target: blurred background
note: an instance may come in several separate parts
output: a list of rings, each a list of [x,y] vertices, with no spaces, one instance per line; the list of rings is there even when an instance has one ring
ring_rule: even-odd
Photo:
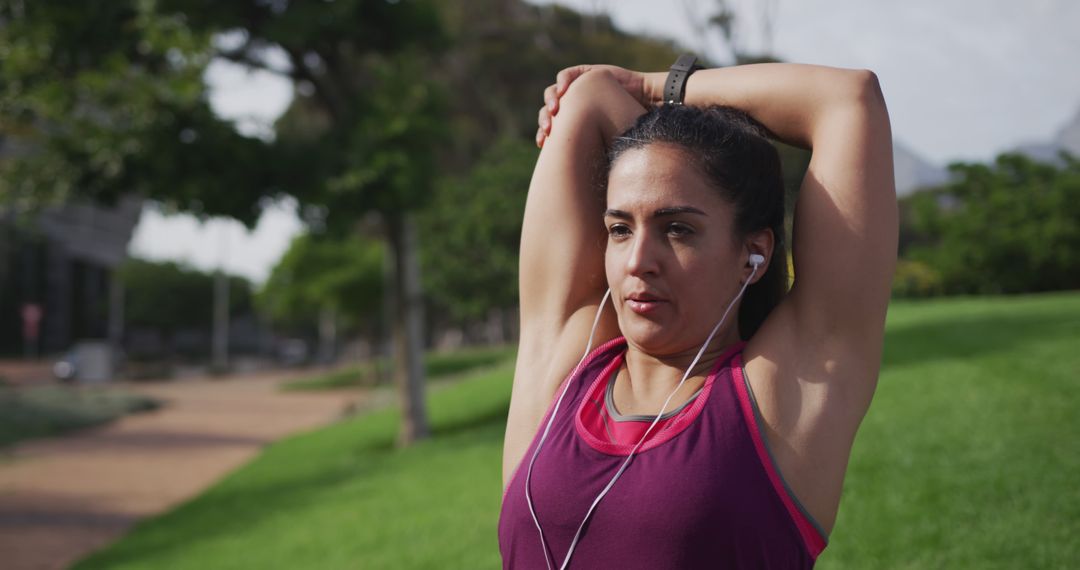
[[[1080,468],[1080,359],[1080,33],[1080,4],[1069,0],[914,2],[751,0],[611,1],[436,0],[0,1],[0,567],[196,567],[498,567],[499,456],[516,340],[517,250],[541,94],[561,67],[591,62],[662,71],[682,52],[694,51],[711,65],[785,61],[874,69],[880,79],[891,114],[902,234],[879,394],[856,443],[839,519],[823,567],[1067,567],[1080,558],[1080,491],[1066,476]],[[780,144],[791,209],[810,154]]]

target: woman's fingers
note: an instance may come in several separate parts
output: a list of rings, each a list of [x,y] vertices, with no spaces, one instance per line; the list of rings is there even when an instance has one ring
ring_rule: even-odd
[[[538,112],[538,127],[546,133],[550,132],[551,124],[551,113],[548,106],[542,106]]]
[[[556,90],[558,85],[552,84],[545,89],[544,94],[544,102],[547,109],[553,114],[557,113],[559,95]]]
[[[556,81],[557,95],[560,96],[564,94],[569,86],[575,79],[583,74],[590,69],[591,65],[578,65],[562,69],[557,75]]]
[[[536,137],[537,146],[542,148],[543,142],[550,133],[552,124],[552,118],[559,110],[559,99],[566,91],[572,82],[595,66],[587,65],[579,65],[563,69],[557,74],[556,83],[548,86],[543,92],[544,104],[538,114],[538,129]]]
[[[551,113],[547,105],[540,107],[538,114],[538,128],[536,136],[536,142],[537,146],[542,148],[544,140],[550,133],[552,122]]]

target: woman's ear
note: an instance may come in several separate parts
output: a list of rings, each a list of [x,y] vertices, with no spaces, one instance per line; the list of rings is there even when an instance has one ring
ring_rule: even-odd
[[[774,246],[774,235],[771,229],[766,228],[749,234],[745,239],[745,245],[744,258],[746,261],[746,267],[744,271],[744,279],[750,278],[751,273],[753,273],[753,283],[757,282],[766,272],[770,264]],[[750,262],[750,255],[755,254],[764,257],[764,262],[759,265],[756,272],[753,272],[753,266]]]

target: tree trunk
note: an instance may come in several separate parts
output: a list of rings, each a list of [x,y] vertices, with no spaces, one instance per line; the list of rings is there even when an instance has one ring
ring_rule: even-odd
[[[406,446],[416,441],[427,438],[430,434],[424,395],[423,330],[423,311],[416,234],[411,215],[407,213],[399,213],[388,216],[387,224],[392,250],[395,288],[389,292],[393,302],[394,376],[401,408],[401,423],[398,438],[398,446]]]
[[[220,268],[215,274],[214,285],[213,308],[212,343],[212,369],[214,373],[225,373],[228,368],[229,305],[229,282],[228,277]]]
[[[318,321],[319,345],[317,360],[321,364],[330,364],[335,362],[337,358],[338,335],[337,334],[337,311],[335,307],[331,306],[324,306],[320,309]]]

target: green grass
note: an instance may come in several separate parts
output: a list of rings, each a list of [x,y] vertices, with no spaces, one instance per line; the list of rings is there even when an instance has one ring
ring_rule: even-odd
[[[0,385],[0,448],[28,439],[57,435],[70,431],[103,424],[126,414],[159,408],[159,402],[147,397],[108,388],[83,388],[63,386],[14,387]]]
[[[407,449],[393,448],[398,418],[395,410],[382,410],[274,444],[257,459],[194,500],[165,515],[140,525],[130,537],[80,564],[79,568],[402,568],[452,568],[495,567],[499,564],[495,528],[500,499],[501,444],[513,364],[508,360],[497,367],[430,394],[429,405],[436,438]]]
[[[857,437],[847,477],[843,502],[831,543],[821,560],[820,568],[1068,568],[1080,560],[1080,364],[1080,293],[895,303],[890,309],[883,368],[876,397]]]
[[[1080,559],[1080,419],[1080,293],[1024,297],[969,299],[895,303],[890,310],[884,365],[876,398],[856,441],[838,521],[819,568],[1068,568]],[[436,438],[404,451],[393,447],[396,417],[392,410],[379,411],[272,445],[259,458],[194,500],[169,513],[139,525],[131,535],[80,564],[78,568],[487,568],[500,566],[496,541],[501,443],[512,368],[509,363],[433,392],[429,400]]]
[[[425,365],[428,379],[439,380],[479,368],[493,365],[512,357],[515,353],[515,347],[509,346],[473,348],[454,352],[428,354],[425,358]],[[377,363],[374,362],[349,366],[313,377],[300,379],[286,383],[282,388],[287,391],[322,390],[376,385],[378,376],[375,366],[379,366],[382,373],[387,375],[391,374],[391,364],[387,359]]]

